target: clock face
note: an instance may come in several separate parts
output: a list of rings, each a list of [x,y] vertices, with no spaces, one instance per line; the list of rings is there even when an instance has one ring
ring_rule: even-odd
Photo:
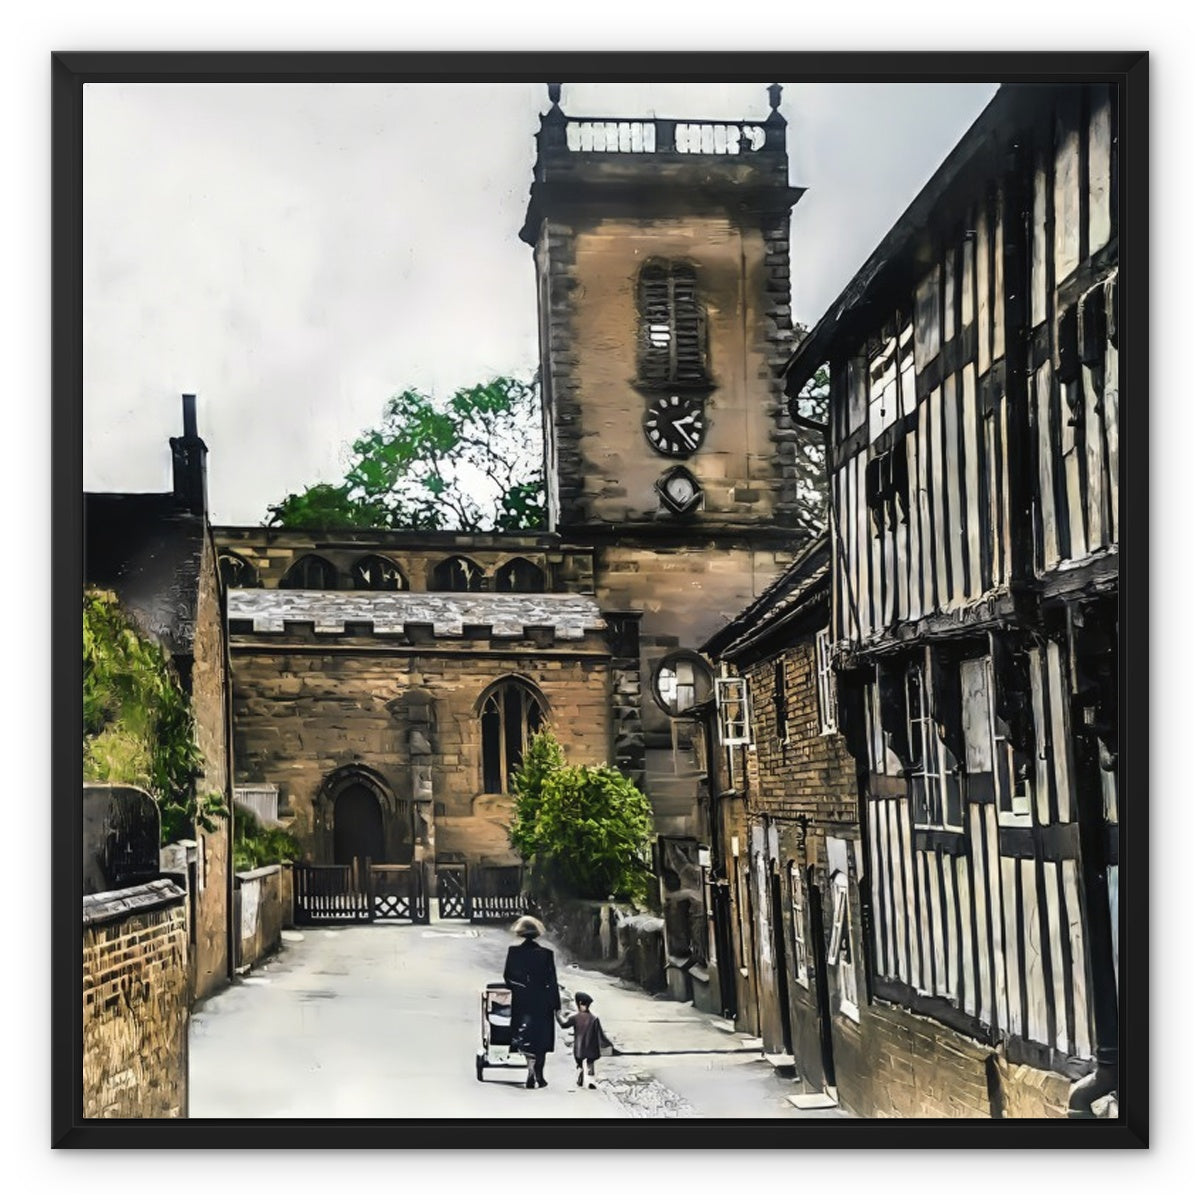
[[[700,397],[670,396],[651,401],[643,424],[647,440],[658,453],[670,457],[686,457],[694,452],[702,442],[705,430],[704,403]]]
[[[700,502],[703,496],[702,488],[694,476],[683,467],[674,467],[657,481],[656,487],[665,505],[675,513],[682,514],[695,508]]]

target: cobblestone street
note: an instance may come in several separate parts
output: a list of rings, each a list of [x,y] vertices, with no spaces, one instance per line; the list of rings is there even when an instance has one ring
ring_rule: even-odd
[[[486,1068],[482,1084],[474,1076],[480,1037],[480,990],[499,977],[510,935],[502,929],[436,921],[428,926],[355,926],[287,932],[283,952],[208,1002],[192,1017],[190,1053],[191,1116],[198,1118],[538,1118],[716,1117],[791,1118],[845,1116],[834,1107],[801,1112],[788,1098],[801,1090],[795,1080],[779,1077],[762,1055],[760,1043],[685,1004],[653,997],[600,973],[578,968],[556,950],[562,988],[588,991],[618,1053],[599,1060],[597,1090],[578,1089],[566,1033],[547,1063],[548,1088],[530,1093],[523,1087],[524,1069]]]

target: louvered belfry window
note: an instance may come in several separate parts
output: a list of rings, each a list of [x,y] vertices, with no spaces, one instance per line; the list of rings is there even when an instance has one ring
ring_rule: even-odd
[[[639,307],[641,323],[639,352],[639,378],[645,384],[678,387],[701,387],[709,384],[704,314],[698,299],[695,269],[687,263],[652,261],[643,266],[639,280]]]

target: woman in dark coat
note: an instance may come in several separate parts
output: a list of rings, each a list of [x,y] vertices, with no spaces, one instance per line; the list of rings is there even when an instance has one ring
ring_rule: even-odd
[[[528,1068],[526,1088],[545,1087],[544,1066],[546,1054],[554,1049],[557,1012],[561,1005],[553,951],[536,943],[545,930],[541,923],[531,916],[522,916],[511,929],[521,940],[508,950],[503,977],[512,994],[512,1047],[525,1055]]]

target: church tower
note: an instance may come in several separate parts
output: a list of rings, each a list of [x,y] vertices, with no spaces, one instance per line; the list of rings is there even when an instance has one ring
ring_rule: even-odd
[[[764,121],[568,117],[560,106],[561,85],[549,85],[551,108],[541,119],[533,184],[521,238],[533,247],[538,291],[541,369],[550,527],[568,541],[595,546],[597,599],[604,611],[640,614],[636,664],[640,697],[634,721],[613,730],[617,760],[652,797],[658,834],[686,839],[700,831],[700,765],[680,741],[680,722],[669,719],[669,708],[704,698],[704,668],[694,650],[768,585],[797,550],[796,439],[777,374],[795,345],[790,312],[789,220],[803,189],[790,186],[780,86],[769,87],[770,112]]]

